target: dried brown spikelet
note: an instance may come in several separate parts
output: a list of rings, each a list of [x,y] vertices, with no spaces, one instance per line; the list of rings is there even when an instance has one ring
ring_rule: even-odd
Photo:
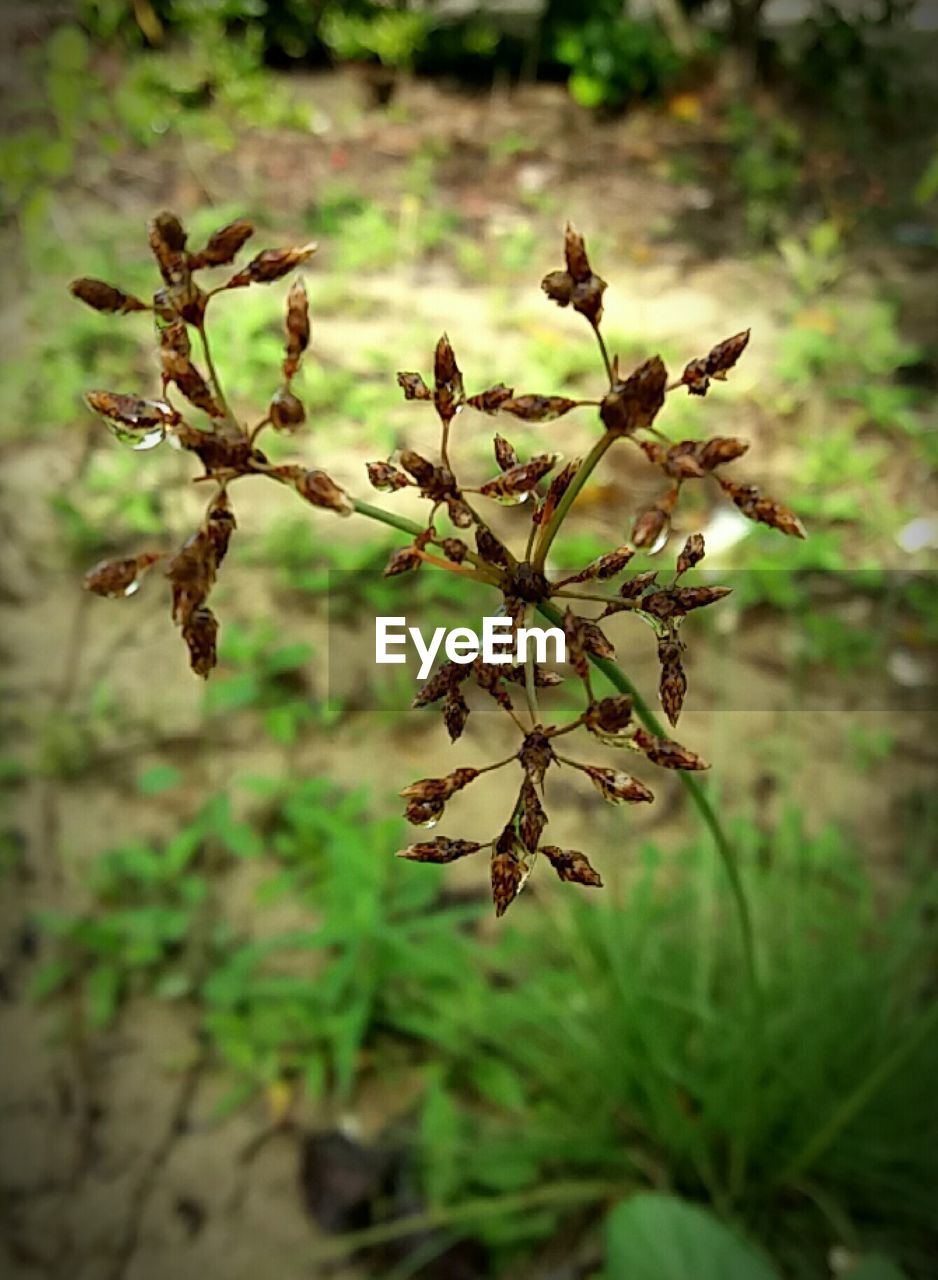
[[[530,778],[526,775],[519,794],[520,816],[518,831],[522,843],[527,850],[533,853],[537,850],[541,835],[548,821],[547,815],[541,803],[534,785]]]
[[[587,774],[602,797],[608,802],[613,804],[651,802],[654,798],[653,794],[644,783],[630,775],[621,771],[597,766],[580,766]]]
[[[406,400],[432,400],[432,394],[419,372],[398,372],[396,376],[398,384],[403,391]]]
[[[224,416],[224,411],[218,403],[205,379],[192,362],[189,355],[189,346],[183,322],[179,321],[162,330],[160,336],[160,354],[164,383],[174,383],[188,401],[211,417],[220,418]]]
[[[485,847],[481,843],[460,839],[454,839],[443,837],[437,837],[432,841],[416,843],[398,851],[395,856],[415,861],[442,864],[451,862],[474,853]]]
[[[231,537],[238,525],[226,491],[222,488],[211,503],[207,512],[205,528],[211,542],[214,553],[216,570],[222,563],[227,553]]]
[[[658,645],[658,658],[661,668],[659,687],[659,697],[664,712],[672,726],[677,724],[687,690],[687,682],[681,659],[683,647],[676,637],[670,634],[659,638]]]
[[[116,287],[94,278],[83,277],[70,282],[69,289],[74,296],[96,311],[107,313],[124,314],[141,311],[150,310],[148,304]]]
[[[552,516],[581,465],[581,459],[573,459],[562,468],[554,477],[549,487],[542,507],[538,515],[538,523],[543,526]]]
[[[185,625],[194,611],[203,604],[215,581],[216,561],[215,549],[210,534],[204,529],[200,529],[191,535],[171,559],[166,570],[166,576],[172,584],[172,617],[175,622]]]
[[[444,333],[438,341],[434,357],[434,386],[433,399],[438,415],[445,426],[450,422],[465,399],[462,375],[457,365],[454,352],[447,336]]]
[[[285,324],[286,338],[286,354],[283,366],[284,377],[289,381],[297,373],[303,352],[308,348],[311,333],[307,290],[301,279],[297,280],[291,287],[287,299]]]
[[[658,736],[638,726],[632,737],[633,744],[646,755],[651,762],[661,767],[685,771],[702,771],[710,767],[700,756],[675,741]]]
[[[419,801],[436,800],[446,801],[473,781],[479,776],[479,771],[470,767],[462,767],[443,777],[421,779],[410,784],[399,792],[401,798],[414,799]]]
[[[467,399],[466,404],[484,413],[491,414],[497,413],[504,403],[513,396],[513,389],[502,382]]]
[[[298,494],[313,506],[332,511],[341,516],[349,516],[354,510],[354,505],[347,493],[322,470],[312,469],[304,472],[295,482],[294,486]]]
[[[657,578],[658,570],[648,570],[637,574],[632,578],[620,586],[618,595],[625,600],[635,600],[644,592],[646,588],[654,583]]]
[[[530,493],[537,485],[555,466],[558,458],[557,454],[542,454],[534,457],[525,463],[519,463],[481,486],[479,492],[484,496],[497,499],[514,499],[521,495]]]
[[[547,859],[561,880],[590,887],[602,888],[602,881],[600,876],[591,865],[585,855],[576,850],[564,850],[556,846],[549,845],[541,847],[540,851]]]
[[[510,442],[499,434],[495,434],[493,442],[494,451],[497,465],[505,473],[518,465],[520,460],[516,451]]]
[[[487,562],[500,567],[507,567],[510,562],[510,557],[506,547],[486,525],[477,525],[475,531],[475,538],[478,554]]]
[[[383,576],[387,577],[396,576],[419,569],[423,561],[417,549],[411,545],[394,550],[383,570]]]
[[[131,395],[99,390],[93,390],[85,393],[85,401],[93,411],[108,420],[132,430],[144,430],[156,427],[169,427],[180,423],[180,415],[168,403],[144,399]]]
[[[179,218],[168,210],[155,216],[148,224],[148,237],[150,246],[158,265],[161,274],[167,285],[178,284],[188,273],[188,266],[185,254],[187,234]]]
[[[737,362],[747,346],[751,331],[747,329],[719,343],[705,356],[691,361],[685,368],[681,381],[687,387],[690,394],[704,396],[709,388],[711,378],[725,380],[728,372]]]
[[[717,467],[735,460],[747,452],[749,445],[747,441],[733,437],[714,437],[700,443],[698,457],[702,467],[708,472]]]
[[[501,917],[515,898],[525,879],[525,871],[524,866],[516,851],[518,842],[513,830],[508,826],[496,842],[491,859],[490,870],[493,900],[497,917]]]
[[[518,753],[518,758],[528,778],[541,787],[547,769],[556,758],[549,737],[539,729],[535,729],[526,736]]]
[[[676,586],[661,589],[644,597],[641,602],[642,611],[662,621],[685,616],[689,612],[716,602],[731,593],[731,588],[712,586],[684,587]]]
[[[703,534],[697,533],[689,536],[678,558],[676,566],[676,575],[680,575],[699,564],[705,556],[705,544]]]
[[[449,537],[442,540],[440,545],[447,559],[455,563],[459,564],[463,562],[469,552],[467,544],[458,537]]]
[[[550,396],[534,394],[530,394],[517,397],[512,397],[504,400],[500,407],[502,411],[509,413],[523,421],[534,423],[540,423],[554,420],[565,414],[577,406],[578,402],[563,396]]]
[[[369,481],[376,490],[391,492],[407,487],[410,483],[407,477],[400,469],[385,461],[377,461],[366,464]]]
[[[623,381],[617,381],[603,399],[600,408],[600,417],[607,429],[619,435],[629,435],[652,424],[664,402],[667,379],[667,372],[661,357],[656,355],[647,360]]]
[[[763,496],[757,486],[749,485],[737,485],[718,476],[719,482],[723,491],[746,517],[756,522],[765,524],[778,530],[786,535],[804,539],[807,535],[803,525],[795,513],[773,499]]]
[[[210,608],[200,607],[191,612],[183,627],[183,637],[188,648],[190,657],[190,667],[194,673],[207,679],[211,671],[217,665],[217,637],[219,628],[217,620]]]
[[[584,717],[584,722],[588,729],[607,734],[619,733],[631,724],[633,707],[632,698],[626,694],[608,696],[590,704]]]
[[[83,581],[84,589],[100,596],[113,598],[124,597],[134,594],[143,573],[161,558],[161,553],[144,553],[139,556],[100,562],[85,574]]]
[[[271,399],[268,412],[271,423],[275,430],[288,434],[297,430],[304,422],[306,418],[306,410],[301,400],[287,387],[281,387],[276,391]]]
[[[245,287],[255,283],[272,283],[282,278],[311,257],[319,247],[314,243],[296,247],[262,250],[241,270],[234,275],[225,285],[226,289]]]
[[[572,304],[575,310],[584,315],[594,327],[600,323],[603,308],[602,299],[606,284],[591,268],[583,239],[569,222],[565,230],[564,248],[567,270],[550,272],[542,281],[542,288],[549,298],[562,307]]]
[[[461,736],[469,715],[469,707],[459,688],[453,685],[447,693],[443,707],[443,721],[452,742]]]
[[[469,672],[467,665],[446,662],[429,677],[413,700],[411,705],[415,708],[437,701],[445,696],[464,679],[468,678]]]
[[[585,682],[589,677],[589,664],[586,656],[581,624],[583,620],[574,614],[568,606],[563,616],[563,628],[566,642],[567,660],[573,668],[577,676]]]
[[[650,508],[639,515],[634,523],[632,531],[632,541],[637,548],[643,548],[655,546],[670,527],[670,520],[679,496],[679,487],[675,486],[664,495]]]
[[[190,270],[227,265],[231,263],[254,232],[254,225],[246,219],[237,219],[213,232],[202,250],[189,255],[188,263]]]

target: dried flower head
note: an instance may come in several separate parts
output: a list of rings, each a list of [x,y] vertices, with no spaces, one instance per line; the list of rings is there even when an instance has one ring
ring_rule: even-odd
[[[718,344],[670,383],[661,356],[653,355],[624,377],[601,332],[605,282],[592,268],[583,237],[570,225],[565,229],[563,269],[550,272],[541,284],[549,299],[584,316],[596,337],[605,385],[589,400],[548,393],[519,393],[502,381],[468,397],[453,345],[444,333],[431,355],[432,377],[401,371],[396,378],[407,401],[431,402],[439,422],[439,446],[419,451],[405,444],[392,458],[366,463],[371,488],[392,495],[405,489],[428,504],[422,523],[396,516],[354,498],[323,470],[303,461],[270,463],[257,444],[264,428],[291,434],[307,420],[294,385],[311,339],[309,300],[302,280],[294,279],[285,298],[283,359],[266,412],[252,425],[242,422],[224,396],[207,341],[215,297],[284,278],[309,259],[316,246],[262,250],[217,288],[202,289],[197,272],[232,265],[254,230],[243,218],[220,228],[194,253],[180,218],[164,211],[149,223],[148,238],[161,278],[150,305],[110,284],[84,277],[70,285],[75,297],[98,311],[120,314],[153,310],[162,375],[161,398],[92,390],[86,399],[119,439],[142,449],[168,438],[196,459],[211,493],[202,520],[165,563],[173,619],[180,629],[193,671],[206,678],[217,663],[218,622],[208,602],[238,526],[230,493],[235,480],[250,476],[286,485],[311,507],[346,516],[354,512],[390,523],[408,535],[384,566],[387,578],[403,576],[427,563],[493,589],[513,633],[529,626],[539,611],[561,626],[583,710],[555,724],[542,708],[563,676],[529,653],[526,663],[442,662],[417,691],[413,706],[438,710],[452,742],[463,736],[477,695],[492,700],[518,735],[512,755],[482,768],[464,766],[410,783],[400,792],[408,822],[428,828],[438,824],[450,799],[491,769],[517,770],[513,805],[479,840],[442,835],[408,845],[397,856],[416,862],[447,863],[489,849],[491,890],[497,915],[502,915],[528,881],[540,851],[562,882],[600,888],[602,880],[584,853],[543,843],[555,775],[580,776],[609,804],[649,803],[654,795],[645,781],[615,766],[581,763],[566,754],[567,739],[578,733],[595,748],[632,752],[640,768],[695,772],[708,767],[698,754],[665,735],[637,695],[596,693],[593,682],[615,660],[616,646],[599,621],[634,614],[652,631],[660,668],[659,697],[668,722],[676,724],[687,694],[684,631],[699,610],[723,600],[728,588],[688,579],[705,555],[703,535],[686,536],[670,579],[661,570],[631,569],[637,549],[659,550],[667,540],[685,484],[708,484],[749,518],[794,537],[806,536],[797,515],[756,488],[721,473],[749,447],[735,436],[672,440],[665,434],[667,394],[683,387],[697,397],[727,377],[749,343],[748,329]],[[611,448],[632,449],[663,476],[660,497],[630,512],[631,541],[612,546],[580,569],[558,575],[551,560],[554,541],[596,466]],[[545,429],[541,453],[519,448],[498,431],[491,440],[497,475],[470,476],[451,448],[451,428],[468,405],[467,423],[477,431],[486,414]],[[163,553],[152,551],[95,565],[84,578],[87,590],[110,598],[130,595]],[[587,410],[599,434],[588,456],[557,464],[555,420],[579,410]],[[523,508],[524,536],[516,541],[489,522],[498,505]],[[196,425],[175,393],[205,416]]]

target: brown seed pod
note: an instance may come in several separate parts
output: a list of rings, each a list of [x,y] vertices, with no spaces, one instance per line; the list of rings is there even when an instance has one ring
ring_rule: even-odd
[[[613,804],[651,802],[654,798],[653,793],[639,780],[624,772],[608,768],[595,766],[581,766],[582,770],[587,773],[597,790],[606,801]]]
[[[577,406],[578,402],[563,396],[550,396],[530,394],[506,399],[501,405],[501,410],[527,422],[538,423],[554,420],[565,414]]]
[[[190,536],[168,564],[165,574],[172,586],[172,616],[174,621],[185,626],[194,611],[203,604],[214,584],[217,563],[215,548],[211,537],[206,529],[199,529]]]
[[[489,414],[496,414],[504,403],[513,396],[513,389],[502,383],[496,385],[468,398],[466,403],[477,410]]]
[[[396,467],[384,461],[366,463],[367,472],[370,483],[377,491],[395,491],[408,486],[410,482],[404,473]]]
[[[419,553],[415,547],[407,546],[395,550],[391,555],[383,571],[383,577],[399,576],[404,573],[418,570],[423,562]]]
[[[626,600],[633,600],[638,598],[647,588],[656,581],[658,570],[648,570],[635,575],[629,580],[621,585],[619,589],[619,596]]]
[[[189,650],[191,668],[194,673],[206,679],[217,663],[217,648],[218,622],[212,611],[206,607],[199,607],[192,612],[183,626],[183,638]]]
[[[205,528],[212,545],[216,571],[226,556],[231,537],[238,525],[226,491],[222,488],[213,500],[207,512]]]
[[[287,297],[285,324],[286,340],[286,352],[283,367],[284,377],[289,381],[297,373],[303,353],[308,347],[311,335],[308,296],[304,283],[299,279],[292,285]]]
[[[678,770],[691,771],[702,771],[710,767],[700,756],[675,741],[660,737],[638,726],[632,737],[633,744],[646,755],[650,761],[661,767]]]
[[[448,690],[443,707],[443,721],[452,742],[461,736],[469,715],[469,707],[458,687],[454,685]]]
[[[83,277],[70,282],[69,289],[72,295],[96,311],[107,313],[126,314],[132,312],[150,310],[148,304],[116,287],[94,278]]]
[[[685,587],[676,586],[661,589],[645,596],[640,603],[642,611],[662,621],[682,617],[694,610],[716,602],[731,593],[731,588],[711,586]]]
[[[433,484],[437,468],[431,462],[413,450],[404,450],[400,456],[400,464],[422,487],[427,488]]]
[[[429,827],[435,826],[443,812],[445,806],[444,801],[437,799],[408,799],[403,816],[412,824]]]
[[[675,486],[656,502],[654,506],[639,515],[634,523],[632,531],[632,541],[637,548],[655,547],[666,533],[670,525],[670,519],[679,497],[679,486]]]
[[[701,562],[705,555],[705,544],[703,534],[697,533],[689,536],[678,558],[676,566],[676,573],[678,577]]]
[[[803,524],[793,512],[771,498],[762,496],[758,487],[750,485],[738,485],[722,478],[717,477],[722,489],[744,515],[755,522],[762,523],[774,528],[787,535],[803,539],[807,536]]]
[[[618,734],[631,723],[633,706],[631,697],[627,694],[611,695],[591,703],[585,714],[584,723],[588,729],[605,734]]]
[[[555,845],[542,846],[540,851],[547,859],[561,880],[590,887],[602,887],[602,881],[600,876],[591,865],[585,855],[578,851],[561,849]]]
[[[280,387],[272,396],[268,410],[271,425],[279,432],[290,434],[296,431],[304,422],[306,418],[306,410],[301,400],[287,387]]]
[[[548,522],[555,511],[560,501],[581,466],[581,459],[573,459],[562,468],[554,477],[538,514],[537,523],[542,526]]]
[[[494,846],[490,867],[493,900],[497,918],[502,916],[516,896],[525,878],[524,866],[516,851],[517,839],[510,826],[501,835]]]
[[[519,751],[519,760],[529,780],[538,786],[542,786],[546,770],[556,758],[549,737],[539,729],[535,729],[526,736]]]
[[[625,381],[617,381],[604,398],[600,407],[600,417],[607,429],[619,435],[629,435],[652,424],[664,402],[667,379],[667,371],[661,357],[656,355],[642,364]]]
[[[447,559],[452,562],[459,564],[464,561],[469,551],[467,544],[458,537],[450,537],[442,540],[440,545]]]
[[[507,567],[510,562],[509,553],[503,543],[484,525],[477,525],[475,531],[475,538],[477,550],[482,559],[491,564],[501,567]]]
[[[420,374],[416,372],[398,372],[396,376],[398,384],[402,389],[406,400],[432,400],[432,394]]]
[[[398,851],[395,856],[419,862],[448,863],[472,854],[484,847],[481,843],[466,840],[437,837],[431,841],[414,844]]]
[[[557,454],[542,454],[534,457],[525,463],[519,463],[481,486],[479,492],[484,496],[500,500],[512,501],[531,492],[537,485],[555,466],[558,458]]]
[[[197,252],[189,255],[188,263],[189,269],[193,271],[207,267],[216,267],[230,264],[234,259],[254,232],[254,225],[246,219],[238,219],[213,232],[204,248]]]
[[[445,662],[426,681],[412,702],[412,707],[417,708],[437,701],[444,697],[462,681],[468,678],[470,668],[465,664],[458,664],[451,662]]]
[[[586,682],[589,678],[589,663],[586,657],[586,651],[582,633],[582,625],[583,620],[573,613],[569,606],[565,611],[563,618],[563,627],[566,642],[567,660],[573,668],[577,676]]]
[[[548,821],[547,815],[541,803],[534,785],[527,775],[522,784],[519,796],[520,813],[519,830],[520,839],[526,850],[532,853],[537,850],[541,835]]]
[[[294,485],[298,494],[315,507],[332,511],[339,515],[348,516],[354,511],[354,505],[348,494],[323,471],[314,469],[303,472]]]
[[[749,447],[748,442],[735,437],[714,437],[699,444],[698,457],[702,467],[708,472],[721,465],[731,462],[746,453]]]
[[[465,399],[462,374],[459,369],[448,337],[444,333],[438,341],[435,351],[434,362],[434,386],[433,399],[438,414],[444,425],[448,425]]]
[[[496,463],[502,471],[506,472],[519,465],[519,458],[516,451],[510,442],[499,434],[496,434],[493,441]]]
[[[150,221],[147,228],[150,247],[156,260],[162,277],[167,286],[174,288],[185,286],[189,277],[189,268],[186,252],[187,234],[179,218],[171,212],[164,211]]]
[[[180,415],[166,402],[146,400],[135,396],[93,389],[85,394],[85,401],[93,411],[109,421],[133,431],[145,431],[158,427],[167,428],[180,423]]]
[[[452,522],[457,528],[466,529],[470,528],[475,520],[472,511],[462,498],[452,495],[448,495],[445,500],[449,517]]]
[[[687,682],[681,659],[683,647],[674,635],[669,634],[658,639],[658,658],[661,668],[659,687],[659,698],[665,714],[672,725],[677,725],[687,689]]]
[[[144,553],[139,556],[100,562],[85,574],[83,581],[84,589],[103,597],[119,598],[133,595],[138,588],[140,579],[144,572],[161,558],[161,553]]]
[[[702,396],[706,394],[712,377],[724,381],[728,372],[737,362],[747,346],[751,331],[747,329],[719,343],[704,357],[695,359],[688,363],[682,375],[682,383],[688,387],[689,394]]]
[[[282,278],[311,257],[316,251],[318,247],[314,242],[298,247],[265,250],[256,255],[244,268],[233,276],[224,287],[228,289],[248,286],[254,283],[272,283]]]
[[[546,274],[541,283],[541,287],[549,299],[562,307],[568,306],[572,299],[575,281],[567,270],[556,270]]]
[[[615,650],[613,645],[594,621],[584,618],[578,618],[580,642],[586,651],[604,659],[613,659],[615,655]]]
[[[479,776],[479,771],[470,767],[462,767],[443,777],[420,779],[401,790],[399,794],[403,798],[421,801],[432,800],[441,800],[445,803],[451,796],[464,788]]]

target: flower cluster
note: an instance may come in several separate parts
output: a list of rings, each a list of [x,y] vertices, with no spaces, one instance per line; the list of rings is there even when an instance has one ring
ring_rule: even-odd
[[[584,776],[609,804],[648,803],[654,793],[624,769],[571,759],[566,740],[575,733],[603,748],[625,749],[661,768],[693,772],[707,767],[697,754],[653,729],[628,694],[599,697],[593,689],[593,668],[615,659],[615,647],[599,622],[624,612],[635,614],[653,631],[660,666],[659,699],[669,723],[676,726],[687,693],[682,628],[688,615],[721,599],[728,589],[684,581],[706,553],[702,534],[688,537],[667,580],[657,571],[629,572],[636,548],[658,551],[665,545],[684,484],[712,480],[745,516],[794,537],[806,536],[796,515],[754,487],[728,479],[721,470],[746,452],[746,442],[729,436],[672,442],[656,424],[670,392],[705,396],[714,381],[723,381],[747,347],[749,331],[732,336],[690,362],[673,381],[657,354],[626,375],[608,352],[601,329],[605,283],[592,269],[582,237],[569,225],[565,237],[565,268],[547,274],[541,287],[553,302],[582,314],[595,334],[607,384],[594,400],[524,393],[502,383],[468,395],[452,346],[445,334],[436,345],[430,381],[415,371],[397,374],[405,399],[431,405],[440,422],[439,450],[432,458],[409,449],[365,465],[372,488],[388,494],[415,489],[429,506],[425,521],[416,524],[350,496],[324,472],[295,464],[272,466],[256,443],[263,428],[290,433],[302,425],[306,413],[291,384],[310,339],[309,307],[301,280],[292,284],[287,299],[282,380],[261,419],[251,428],[239,422],[226,402],[208,347],[205,320],[209,301],[226,291],[281,279],[310,256],[316,246],[263,251],[218,287],[205,291],[193,279],[197,270],[230,265],[253,231],[248,222],[235,222],[215,233],[202,250],[191,252],[180,220],[164,212],[149,225],[150,244],[164,282],[149,304],[101,281],[74,281],[72,293],[97,310],[126,314],[150,309],[155,317],[162,369],[162,394],[156,401],[112,392],[89,392],[88,403],[120,437],[143,449],[166,438],[196,456],[214,490],[202,523],[166,565],[174,620],[181,629],[194,671],[206,677],[215,663],[218,623],[206,602],[236,525],[228,490],[233,479],[254,474],[291,486],[308,503],[341,515],[357,513],[410,531],[410,542],[393,553],[384,571],[389,577],[415,572],[426,563],[486,584],[498,592],[516,631],[540,613],[564,626],[569,664],[583,691],[583,709],[576,718],[555,724],[540,706],[561,677],[530,656],[524,666],[443,662],[422,685],[413,705],[438,707],[451,741],[463,735],[471,710],[467,695],[475,688],[493,699],[514,724],[519,744],[512,755],[481,769],[464,767],[404,787],[405,817],[416,826],[434,827],[450,798],[487,772],[513,765],[520,770],[517,796],[505,823],[485,841],[439,836],[409,845],[399,855],[420,862],[446,863],[487,850],[495,911],[501,916],[525,883],[540,852],[563,881],[599,887],[602,880],[583,852],[541,843],[548,823],[545,789],[549,772],[565,768]],[[634,518],[630,544],[612,548],[578,571],[557,576],[549,561],[552,544],[578,495],[609,448],[619,446],[638,449],[667,481],[661,497]],[[504,434],[493,435],[494,475],[469,484],[452,461],[452,429],[466,409],[534,424],[551,422],[586,407],[597,421],[597,439],[588,455],[559,466],[560,454],[547,451],[523,458]],[[150,552],[99,565],[84,580],[90,590],[109,596],[129,595],[162,554]],[[527,507],[524,546],[513,549],[489,526],[485,503]],[[171,386],[206,420],[195,426],[170,400]],[[200,339],[205,374],[192,362],[191,330]]]

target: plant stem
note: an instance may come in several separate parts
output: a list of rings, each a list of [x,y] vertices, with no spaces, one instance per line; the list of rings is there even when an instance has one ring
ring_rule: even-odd
[[[615,380],[611,363],[603,336],[598,324],[594,323],[592,326],[599,346],[608,379],[611,387],[615,384]]]
[[[543,532],[538,542],[532,563],[538,570],[543,570],[550,547],[566,516],[577,496],[616,437],[607,431],[596,443],[582,463],[562,497],[554,513]]]
[[[679,770],[679,777],[711,835],[726,872],[736,907],[748,980],[754,997],[758,995],[759,985],[755,957],[754,933],[750,909],[741,877],[736,853],[703,787],[693,774]],[[614,662],[589,653],[588,658],[617,690],[630,695],[637,716],[651,732],[660,737],[669,736],[633,683]],[[542,602],[537,606],[540,613],[556,626],[562,625],[562,614],[548,602]]]
[[[456,1205],[434,1207],[385,1223],[379,1223],[325,1242],[314,1250],[313,1258],[318,1262],[344,1257],[362,1248],[372,1247],[427,1231],[466,1223],[478,1218],[493,1217],[536,1208],[584,1202],[596,1202],[628,1194],[635,1189],[633,1185],[608,1181],[569,1180],[512,1194],[470,1199]]]
[[[532,729],[540,724],[540,714],[536,688],[536,670],[532,646],[527,643],[525,653],[525,667],[524,672],[525,690],[528,708],[532,721]],[[535,607],[531,605],[525,609],[523,627],[529,627],[534,617]]]
[[[231,425],[237,427],[237,423],[225,397],[217,371],[212,356],[206,328],[204,322],[197,327],[207,369],[220,406],[223,410],[227,421]]]

